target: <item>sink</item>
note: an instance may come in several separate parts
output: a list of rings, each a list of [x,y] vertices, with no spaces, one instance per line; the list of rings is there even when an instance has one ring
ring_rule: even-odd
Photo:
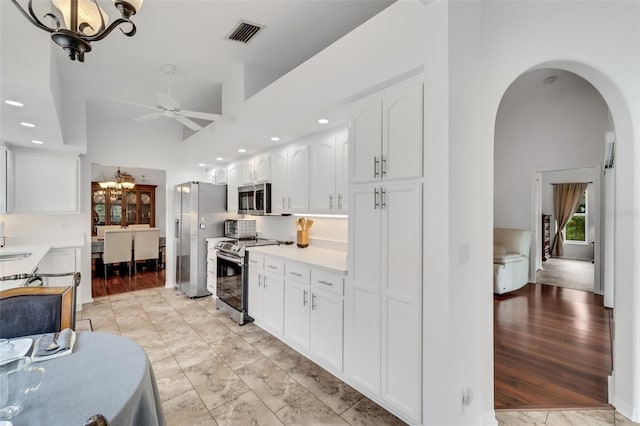
[[[16,253],[0,254],[0,262],[7,261],[23,260],[24,259],[29,257],[33,254],[29,252],[25,253]]]

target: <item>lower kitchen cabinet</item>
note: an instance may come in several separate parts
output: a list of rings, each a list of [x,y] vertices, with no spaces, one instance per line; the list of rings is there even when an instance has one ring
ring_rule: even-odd
[[[254,319],[256,324],[262,327],[273,334],[280,336],[283,334],[284,314],[284,277],[282,276],[284,269],[284,264],[280,259],[276,259],[264,256],[264,267],[252,266],[250,264],[248,276],[248,313]],[[255,261],[256,255],[251,254]]]
[[[294,262],[286,262],[284,337],[287,343],[306,354],[320,365],[332,371],[342,372],[343,300],[342,294],[343,288],[343,280],[342,276],[312,269]]]
[[[217,271],[217,251],[214,247],[215,242],[208,242],[207,259],[207,290],[213,294],[214,300],[216,297]]]

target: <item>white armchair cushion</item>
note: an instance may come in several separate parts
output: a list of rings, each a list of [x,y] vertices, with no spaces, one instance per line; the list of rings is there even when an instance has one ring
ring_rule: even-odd
[[[529,271],[530,235],[530,231],[522,229],[498,228],[494,228],[494,292],[500,294],[516,290],[527,284]]]
[[[527,258],[522,255],[514,253],[504,253],[506,254],[494,255],[493,260],[494,264],[498,263],[499,264],[505,264],[517,262],[526,262]]]

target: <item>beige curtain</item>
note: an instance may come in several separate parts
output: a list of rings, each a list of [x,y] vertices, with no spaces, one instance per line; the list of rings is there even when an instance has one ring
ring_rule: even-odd
[[[552,246],[552,256],[563,256],[563,247],[564,239],[562,232],[569,221],[576,211],[582,195],[587,187],[588,183],[567,183],[563,184],[555,184],[554,189],[554,208],[558,232],[555,235]]]

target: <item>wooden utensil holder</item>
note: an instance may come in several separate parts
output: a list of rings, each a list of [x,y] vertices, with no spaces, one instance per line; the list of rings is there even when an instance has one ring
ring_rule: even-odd
[[[301,248],[303,248],[308,247],[309,243],[309,231],[307,230],[300,230],[298,231],[297,232],[297,246]]]

